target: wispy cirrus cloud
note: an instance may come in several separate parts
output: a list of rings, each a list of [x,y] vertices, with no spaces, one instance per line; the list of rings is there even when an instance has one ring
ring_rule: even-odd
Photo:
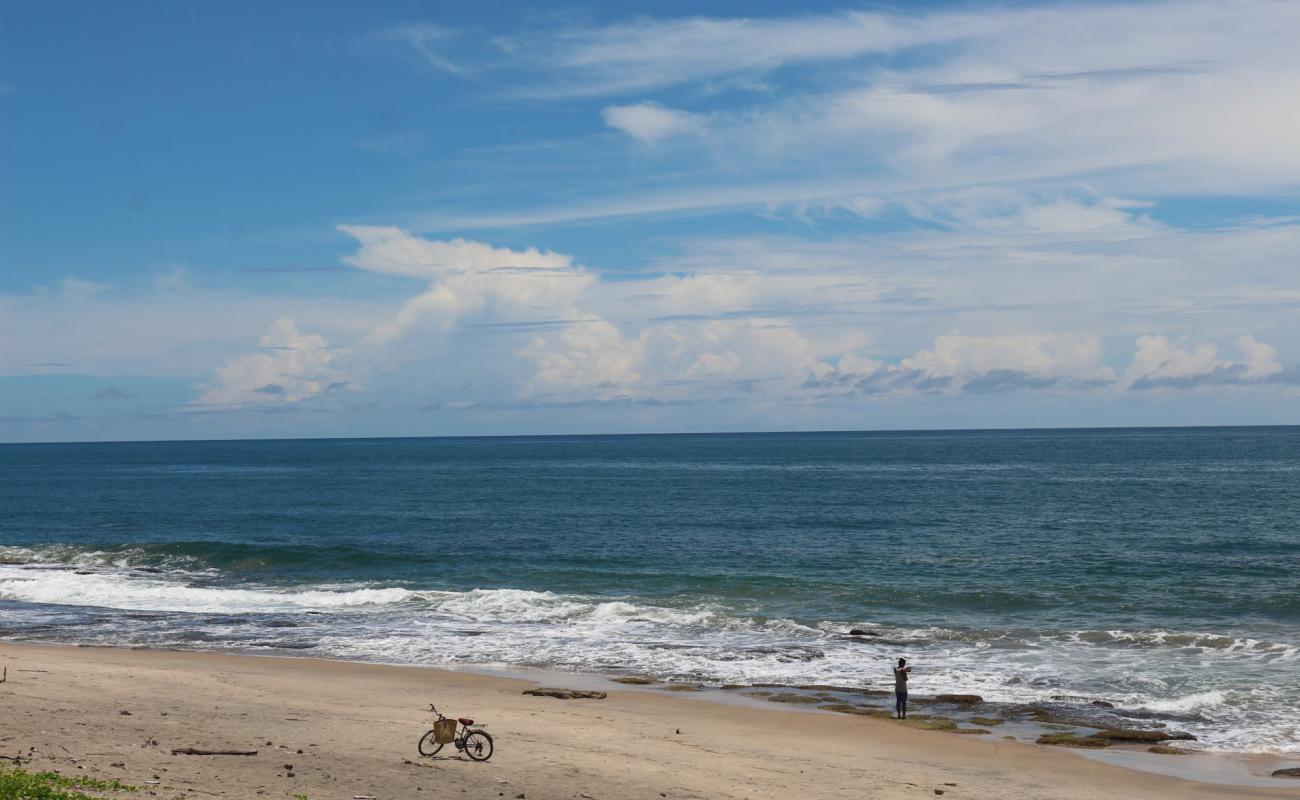
[[[1300,93],[1300,57],[1292,44],[1300,35],[1300,9],[1285,0],[1168,0],[1142,4],[1096,3],[792,15],[783,17],[640,19],[597,28],[539,30],[520,36],[511,52],[497,52],[493,68],[512,88],[538,97],[619,98],[593,109],[593,119],[627,132],[633,140],[679,154],[586,204],[538,193],[539,203],[508,208],[474,219],[462,214],[429,214],[430,226],[503,226],[788,204],[811,216],[864,196],[885,198],[907,213],[912,195],[993,186],[1051,191],[1087,180],[1103,194],[1141,199],[1155,195],[1294,191],[1300,182],[1300,113],[1291,99]],[[718,91],[718,82],[737,87],[746,77],[763,80],[763,92]],[[674,175],[675,192],[661,188],[666,174]],[[686,94],[691,111],[675,105]],[[601,156],[617,164],[616,151]],[[590,144],[574,145],[589,156]]]

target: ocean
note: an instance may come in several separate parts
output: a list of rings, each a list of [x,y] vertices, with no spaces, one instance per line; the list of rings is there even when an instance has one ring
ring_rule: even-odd
[[[892,686],[889,667],[901,655],[914,665],[912,693],[974,693],[1000,703],[1040,702],[1063,696],[1106,700],[1131,719],[1171,719],[1208,750],[1300,754],[1300,427],[245,441],[0,445],[0,639],[217,650],[482,669],[530,667],[609,674],[647,674],[677,681]]]

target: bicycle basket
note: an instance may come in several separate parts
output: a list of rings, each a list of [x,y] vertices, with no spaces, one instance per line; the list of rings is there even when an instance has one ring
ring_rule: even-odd
[[[457,723],[456,719],[445,719],[436,721],[434,725],[435,742],[439,744],[446,744],[452,742],[455,738]]]

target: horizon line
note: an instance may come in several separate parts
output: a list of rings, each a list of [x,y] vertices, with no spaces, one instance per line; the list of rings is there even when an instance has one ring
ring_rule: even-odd
[[[661,437],[779,436],[786,435],[901,434],[947,433],[952,434],[1051,432],[1157,431],[1188,431],[1222,429],[1258,430],[1263,429],[1300,428],[1300,423],[1274,424],[1218,424],[1154,426],[1142,425],[1016,427],[994,428],[897,428],[713,431],[590,433],[415,435],[376,436],[264,437],[173,439],[70,440],[50,441],[0,441],[0,447],[13,446],[120,444],[207,443],[342,441],[525,439]]]

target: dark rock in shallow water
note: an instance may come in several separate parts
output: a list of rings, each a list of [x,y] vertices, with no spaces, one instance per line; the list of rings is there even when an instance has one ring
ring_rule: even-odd
[[[944,703],[972,704],[984,702],[982,696],[970,694],[940,694],[935,697],[936,701]]]
[[[1036,722],[1119,730],[1130,727],[1134,724],[1133,720],[1096,706],[1059,703],[1023,705],[1011,706],[1001,713],[1010,716],[1027,715]],[[1147,728],[1163,728],[1165,724],[1154,721],[1148,721],[1143,723]]]
[[[897,720],[897,724],[907,727],[925,730],[950,731],[957,731],[959,726],[953,721],[945,718],[937,717],[930,717],[911,716],[901,720]]]
[[[1148,752],[1167,755],[1190,755],[1192,752],[1183,749],[1160,745],[1156,745],[1148,748]]]
[[[1069,734],[1045,734],[1038,737],[1036,743],[1045,745],[1085,748],[1105,748],[1111,746],[1111,742],[1107,740],[1089,737],[1085,737]]]
[[[647,676],[632,675],[630,676],[623,676],[612,678],[612,682],[629,685],[647,685],[661,683],[657,679]]]
[[[880,709],[857,706],[845,703],[834,703],[818,706],[819,710],[823,710],[847,714],[869,716],[880,718],[892,718],[892,713],[884,709]]]
[[[524,695],[552,697],[559,699],[603,699],[607,698],[607,693],[602,691],[566,689],[542,687],[522,691]]]
[[[1087,704],[1093,706],[1105,708],[1115,708],[1114,704],[1107,701],[1092,698],[1084,696],[1072,695],[1054,695],[1050,698],[1054,701]]]
[[[770,702],[774,702],[794,704],[817,704],[825,701],[811,696],[792,693],[783,693],[770,696],[766,699]]]
[[[1189,733],[1181,732],[1171,732],[1155,730],[1124,730],[1103,730],[1093,734],[1092,738],[1102,739],[1112,741],[1145,743],[1178,740],[1196,740],[1196,737]]]
[[[880,636],[880,632],[857,628],[852,628],[847,635],[851,636],[862,636],[873,637]]]
[[[1271,777],[1277,777],[1300,778],[1300,767],[1294,767],[1290,768],[1285,768],[1276,770],[1271,773]]]
[[[858,687],[853,687],[819,684],[803,684],[796,687],[802,690],[817,691],[829,691],[853,693],[857,693],[861,691]]]

